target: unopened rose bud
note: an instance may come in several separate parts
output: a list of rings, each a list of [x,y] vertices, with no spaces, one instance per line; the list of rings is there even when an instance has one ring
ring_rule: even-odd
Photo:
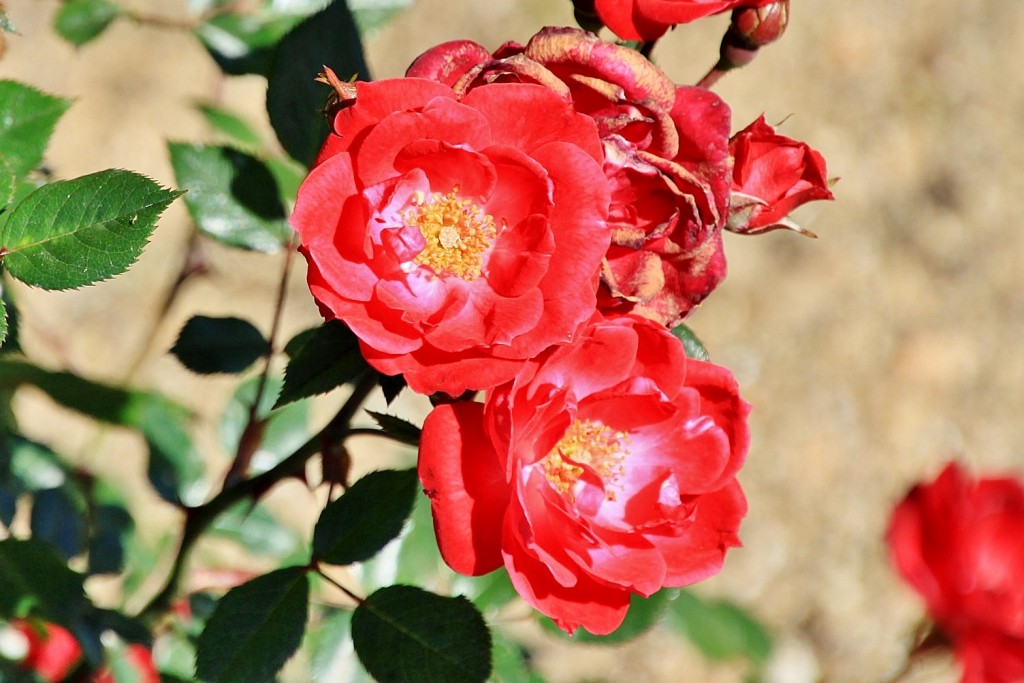
[[[739,8],[733,11],[730,26],[722,45],[729,41],[733,46],[743,49],[753,50],[773,42],[782,36],[788,24],[789,12],[789,0],[780,0],[763,6]]]
[[[772,43],[783,35],[788,24],[789,14],[789,0],[780,0],[755,7],[740,7],[733,10],[730,27],[723,37],[720,47],[720,58],[718,62],[699,84],[703,87],[710,87],[727,71],[747,65],[755,58],[760,47]]]

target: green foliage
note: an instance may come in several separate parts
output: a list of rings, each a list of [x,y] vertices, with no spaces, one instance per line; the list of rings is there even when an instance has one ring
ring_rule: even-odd
[[[4,213],[13,201],[17,187],[17,177],[12,166],[7,162],[2,153],[0,153],[0,214]]]
[[[314,529],[313,546],[314,559],[330,564],[347,565],[371,558],[399,534],[412,509],[419,481],[414,469],[401,471],[389,470],[370,473],[360,479],[340,497],[325,507]]]
[[[202,462],[186,430],[189,414],[183,407],[158,394],[119,388],[88,380],[71,373],[48,371],[26,362],[0,357],[0,390],[30,384],[45,392],[55,402],[99,421],[135,429],[143,435],[149,448],[150,458],[148,472],[151,482],[160,495],[171,502],[193,499],[203,476]]]
[[[678,338],[683,344],[687,357],[697,359],[703,361],[710,361],[710,356],[701,341],[689,327],[684,324],[681,324],[672,329],[672,334]]]
[[[85,546],[85,502],[73,487],[62,487],[39,491],[34,497],[30,524],[33,537],[46,542],[60,553],[66,560],[81,553]]]
[[[672,603],[668,615],[668,622],[685,636],[708,658],[718,661],[741,657],[747,658],[756,664],[763,664],[771,654],[772,642],[768,633],[753,617],[739,607],[728,601],[702,599],[690,591],[682,590]]]
[[[276,181],[264,163],[255,157],[232,148],[198,144],[169,143],[169,151],[177,182],[189,192],[184,199],[200,233],[227,245],[267,253],[276,253],[291,239],[292,231],[285,220],[286,210],[280,199]]]
[[[330,91],[328,87],[313,80],[325,65],[333,69],[343,80],[355,75],[364,80],[371,78],[362,51],[361,41],[353,17],[344,0],[335,0],[325,9],[301,23],[284,37],[278,46],[268,78],[267,108],[271,123],[282,146],[293,158],[307,166],[312,164],[328,130],[327,122],[318,114],[323,108]]]
[[[270,345],[257,328],[247,321],[233,317],[216,318],[198,315],[190,318],[182,329],[171,351],[185,367],[199,374],[228,373],[239,373],[250,367],[254,362],[268,353]]]
[[[120,8],[108,0],[71,0],[61,6],[56,16],[54,25],[57,32],[66,40],[76,46],[81,46],[99,36],[121,13]]]
[[[269,74],[275,47],[282,37],[302,19],[302,15],[283,14],[264,9],[254,14],[218,14],[196,27],[195,33],[224,73],[231,75],[255,74],[265,76]]]
[[[39,166],[51,135],[57,122],[70,105],[71,100],[50,96],[24,84],[8,80],[0,80],[0,151],[16,176],[20,178]]]
[[[396,440],[416,448],[419,444],[421,432],[421,428],[402,418],[387,414],[371,411],[366,411],[378,424],[384,432]]]
[[[274,398],[282,385],[279,379],[270,377],[265,387],[256,410],[256,418],[260,426],[259,448],[250,465],[250,473],[258,473],[271,468],[301,446],[309,437],[309,410],[307,402],[298,402],[279,408],[274,408]],[[226,407],[222,416],[219,435],[224,448],[232,453],[236,453],[248,425],[250,408],[255,401],[260,378],[254,377],[241,383]]]
[[[124,170],[107,170],[71,180],[55,182],[41,187],[19,203],[0,232],[0,252],[5,253],[5,265],[11,275],[29,285],[56,290],[74,288],[104,280],[123,272],[135,262],[149,238],[159,216],[180,193],[165,189],[143,176]]]
[[[7,16],[6,11],[0,7],[0,30],[12,33],[16,32],[16,28],[12,24]]]
[[[431,681],[444,681],[448,683],[481,683],[487,680],[491,670],[491,637],[483,618],[470,601],[463,597],[443,597],[412,586],[397,585],[383,588],[370,595],[354,611],[351,626],[353,645],[362,663],[372,676],[383,683],[423,683]]]
[[[299,333],[288,342],[284,351],[291,357],[285,371],[284,383],[274,406],[279,407],[300,399],[328,392],[346,383],[357,381],[368,371],[368,367],[360,352],[358,340],[348,327],[339,321],[331,321],[319,327]]]
[[[62,558],[46,543],[33,539],[22,540],[9,538],[0,542],[0,616],[7,617],[31,615],[65,625],[75,624],[85,611],[87,604],[83,587],[83,577],[69,569]]]
[[[363,36],[371,36],[378,31],[400,12],[412,5],[412,0],[348,0],[348,5],[354,16],[359,32]]]
[[[260,137],[245,120],[223,108],[209,104],[200,104],[196,106],[212,128],[226,136],[231,141],[245,149],[258,149],[261,144]]]
[[[265,506],[252,504],[246,501],[238,504],[219,517],[210,529],[210,535],[229,539],[237,543],[249,552],[276,558],[297,559],[300,552],[304,551],[305,547],[295,531],[283,525]]]
[[[197,643],[197,677],[207,683],[260,683],[273,680],[277,672],[298,648],[305,628],[309,597],[309,585],[306,567],[289,567],[261,576],[231,590],[219,602]]]

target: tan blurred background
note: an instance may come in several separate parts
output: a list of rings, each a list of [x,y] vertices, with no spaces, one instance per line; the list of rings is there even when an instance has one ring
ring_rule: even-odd
[[[771,626],[779,644],[768,678],[779,683],[884,681],[900,670],[921,605],[890,571],[882,539],[890,507],[914,480],[932,476],[955,453],[978,471],[1024,473],[1024,239],[1018,202],[1024,202],[1024,4],[1005,0],[814,2],[794,0],[789,33],[745,70],[728,75],[716,89],[733,108],[736,130],[763,112],[788,135],[806,140],[825,154],[832,175],[841,176],[834,203],[806,206],[795,218],[821,236],[817,241],[780,233],[755,238],[727,235],[730,278],[689,321],[718,361],[734,369],[754,410],[752,452],[741,477],[751,502],[741,548],[731,554],[721,575],[703,585],[705,593],[734,597]],[[116,166],[133,169],[174,185],[164,141],[211,138],[193,102],[214,101],[251,116],[272,141],[262,108],[265,83],[256,76],[225,80],[188,32],[118,22],[99,40],[78,50],[58,40],[48,26],[58,5],[53,0],[6,0],[8,14],[22,35],[9,37],[0,74],[76,100],[52,139],[47,161],[58,179]],[[139,352],[154,307],[168,287],[189,230],[183,201],[170,208],[137,268],[102,286],[61,294],[17,290],[24,320],[24,344],[37,362],[116,382],[124,377],[127,361]],[[135,383],[169,392],[200,412],[199,432],[213,443],[212,426],[233,385],[231,380],[196,380],[165,353],[182,322],[195,313],[243,315],[267,331],[281,260],[211,248],[213,275],[191,285],[160,329]],[[509,39],[524,41],[542,25],[572,23],[569,0],[415,0],[414,6],[368,42],[368,59],[376,77],[398,76],[418,53],[443,40],[468,36],[492,48]],[[536,662],[551,681],[741,681],[742,671],[708,667],[680,641],[656,634],[619,648],[541,646]],[[711,64],[728,19],[718,17],[670,33],[655,50],[655,60],[679,83],[695,82]],[[78,457],[96,453],[88,426],[63,418],[28,424],[32,434]],[[142,477],[141,451],[130,437],[114,434],[87,465],[124,478]],[[286,335],[318,321],[297,268],[283,325]],[[952,662],[939,656],[916,665],[903,681],[956,681]],[[187,18],[186,0],[135,1],[125,5],[170,18]],[[138,484],[136,502],[157,516],[170,514]],[[24,391],[18,409],[46,411],[45,400]]]

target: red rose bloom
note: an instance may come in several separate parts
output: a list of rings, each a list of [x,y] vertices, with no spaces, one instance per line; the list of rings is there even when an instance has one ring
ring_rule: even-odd
[[[66,629],[56,624],[18,619],[11,622],[12,626],[23,634],[28,639],[28,652],[21,664],[22,668],[32,671],[47,683],[56,683],[65,679],[78,664],[82,656],[82,650],[74,636]]]
[[[776,0],[583,0],[594,5],[594,10],[601,21],[620,37],[626,40],[640,40],[649,41],[659,39],[671,26],[687,23],[708,16],[741,7],[756,7],[771,3]]]
[[[618,627],[626,613],[632,593],[648,596],[663,587],[687,585],[717,573],[729,548],[738,545],[737,528],[746,511],[746,500],[735,476],[748,450],[747,404],[740,398],[732,375],[723,367],[686,358],[680,342],[657,323],[632,316],[593,322],[573,345],[554,349],[526,367],[515,380],[492,391],[484,403],[464,402],[437,406],[424,422],[418,473],[431,502],[439,548],[446,562],[461,574],[480,575],[504,565],[521,596],[571,634],[580,625],[595,634],[606,634]]]
[[[730,151],[734,157],[731,207],[728,228],[735,232],[751,234],[782,228],[800,230],[796,225],[786,220],[789,213],[806,202],[817,200],[830,200],[834,198],[829,188],[825,161],[822,155],[806,144],[778,134],[765,120],[763,115],[730,139]]]
[[[410,387],[421,393],[445,392],[454,395],[511,380],[521,363],[553,345],[568,342],[594,312],[600,260],[608,248],[608,187],[601,169],[603,154],[594,123],[548,89],[534,85],[500,84],[478,89],[457,100],[451,88],[432,81],[410,78],[357,84],[355,102],[339,110],[316,165],[300,188],[292,219],[309,266],[308,285],[326,317],[342,319],[359,337],[365,359],[384,374],[404,373]]]
[[[135,676],[136,683],[160,683],[160,677],[154,664],[150,650],[141,644],[128,644],[123,655],[125,660],[131,667]],[[109,667],[105,666],[92,677],[92,683],[117,683],[114,673]]]
[[[963,683],[1011,683],[1024,681],[1024,507],[1024,484],[1011,478],[971,479],[956,463],[950,463],[933,483],[916,485],[893,512],[887,537],[892,556],[900,573],[926,601],[931,616],[951,639],[964,672]]]
[[[602,266],[603,294],[600,306],[607,313],[636,313],[673,327],[724,278],[726,270],[721,235],[728,209],[730,163],[728,149],[730,110],[720,98],[704,88],[674,86],[672,80],[636,51],[600,40],[590,33],[570,28],[544,28],[524,46],[508,43],[493,54],[471,41],[454,41],[431,49],[415,61],[406,75],[430,78],[452,86],[460,97],[490,83],[506,81],[543,84],[596,122],[604,149],[604,168],[611,190],[610,224],[613,241]]]

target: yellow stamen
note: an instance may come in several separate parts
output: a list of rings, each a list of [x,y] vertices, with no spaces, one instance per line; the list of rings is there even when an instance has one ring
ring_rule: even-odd
[[[417,208],[405,213],[404,218],[409,226],[418,227],[427,244],[414,260],[416,264],[428,268],[435,276],[453,275],[470,282],[482,276],[483,255],[491,246],[496,235],[494,219],[470,200],[459,199],[457,187],[447,194],[433,193],[428,201],[422,192],[414,194],[413,201]]]
[[[572,495],[573,488],[585,471],[584,466],[591,468],[605,482],[606,500],[615,500],[616,494],[609,485],[614,485],[624,474],[623,460],[628,453],[626,446],[629,440],[627,433],[615,430],[597,422],[577,419],[572,423],[552,450],[541,462],[547,479],[560,493]]]

